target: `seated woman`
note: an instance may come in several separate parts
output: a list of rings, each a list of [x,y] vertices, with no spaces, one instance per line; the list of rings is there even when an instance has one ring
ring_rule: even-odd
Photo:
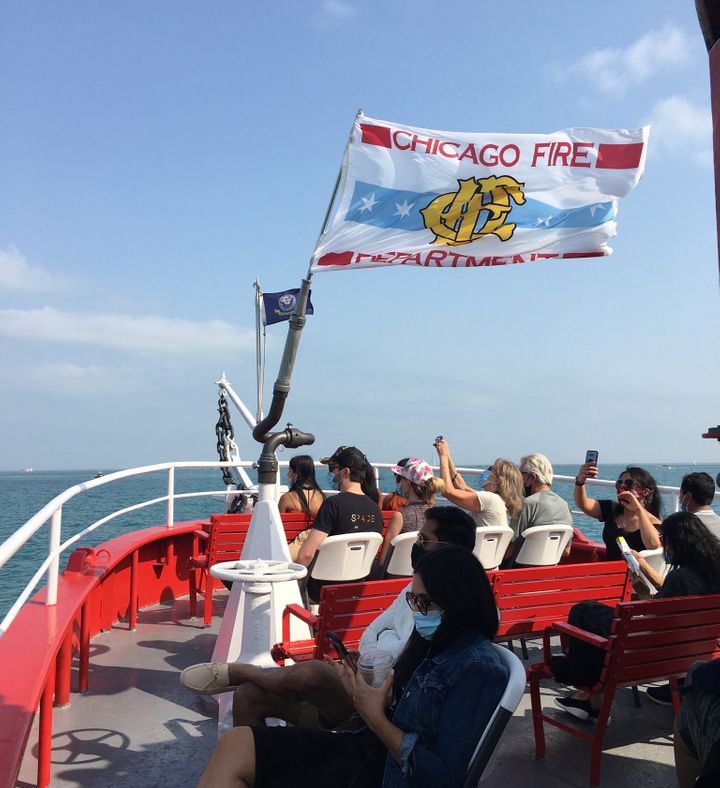
[[[281,496],[278,502],[278,506],[280,513],[304,512],[308,517],[314,515],[318,510],[325,499],[325,495],[322,491],[316,480],[314,464],[312,457],[308,455],[296,455],[290,459],[288,471],[289,490]],[[295,561],[300,548],[307,536],[309,529],[303,531],[290,543],[289,547],[292,560]]]
[[[595,478],[599,475],[597,466],[591,463],[585,463],[579,469],[574,488],[574,501],[581,511],[588,516],[603,522],[602,538],[606,546],[606,560],[620,560],[622,555],[616,541],[617,537],[622,535],[631,549],[637,550],[654,549],[661,545],[658,530],[661,503],[656,481],[645,469],[629,465],[620,475],[616,483],[617,500],[606,499],[594,500],[587,495],[585,484],[588,478]]]
[[[198,784],[199,788],[212,788],[291,785],[295,788],[330,788],[352,785],[356,788],[379,788],[383,786],[442,785],[446,788],[463,785],[465,774],[478,739],[490,719],[504,691],[508,676],[491,643],[498,626],[497,611],[489,583],[480,562],[468,551],[452,546],[429,551],[419,562],[407,597],[416,626],[393,671],[379,688],[374,688],[344,665],[337,667],[352,696],[363,726],[355,732],[337,732],[288,727],[237,727],[223,734]]]
[[[720,592],[720,544],[699,518],[689,512],[677,512],[666,518],[661,524],[661,539],[667,561],[672,568],[664,578],[654,573],[645,560],[640,558],[640,568],[659,589],[654,599],[715,593]],[[605,651],[571,638],[568,657],[552,657],[550,667],[557,681],[578,686],[593,686],[600,678]],[[609,635],[614,613],[613,608],[598,602],[580,602],[571,609],[568,619],[569,623],[605,637]],[[556,706],[582,720],[597,718],[603,694],[580,691],[564,698],[555,698]],[[639,585],[646,590],[644,584]]]
[[[439,459],[440,473],[444,488],[443,494],[446,499],[469,512],[478,527],[508,525],[508,517],[516,518],[522,509],[523,491],[522,475],[512,462],[504,459],[497,459],[478,480],[483,486],[481,491],[473,489],[466,483],[453,462],[447,442],[440,437],[435,444]]]
[[[403,497],[400,491],[400,484],[402,477],[396,473],[394,475],[396,486],[394,491],[383,496],[381,508],[384,511],[397,511],[407,503],[407,499]],[[396,467],[402,467],[407,463],[410,458],[401,458],[396,464]]]
[[[425,461],[419,458],[408,458],[403,465],[393,466],[392,470],[400,479],[399,485],[400,495],[406,499],[406,504],[393,514],[388,522],[386,532],[380,554],[379,565],[383,566],[390,550],[392,540],[401,533],[414,532],[418,531],[423,524],[425,512],[435,505],[435,496],[443,491],[443,482],[434,476],[432,469]]]

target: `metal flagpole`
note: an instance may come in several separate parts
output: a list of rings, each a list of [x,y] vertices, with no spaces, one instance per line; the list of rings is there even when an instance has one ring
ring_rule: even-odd
[[[293,448],[307,443],[295,443],[296,438],[290,436],[291,428],[271,436],[269,432],[280,420],[290,388],[290,382],[302,330],[306,320],[306,310],[312,276],[313,254],[310,259],[308,271],[302,282],[295,309],[289,320],[288,331],[277,379],[274,384],[272,400],[267,416],[258,423],[253,431],[253,438],[265,445],[258,464],[258,480],[260,484],[274,482],[277,466],[275,447],[282,445]],[[349,152],[349,139],[344,154],[342,162],[317,241],[319,241],[326,231],[339,188],[346,172]],[[351,132],[351,139],[357,118],[363,115],[363,111],[359,108]],[[308,443],[314,442],[314,436],[300,433],[311,438]],[[293,445],[285,441],[293,441]]]
[[[256,370],[257,392],[257,401],[256,422],[261,421],[263,416],[262,405],[264,378],[265,350],[264,342],[265,336],[265,325],[263,312],[264,308],[263,301],[263,295],[259,280],[257,277],[254,284],[256,292],[255,300],[256,312]]]

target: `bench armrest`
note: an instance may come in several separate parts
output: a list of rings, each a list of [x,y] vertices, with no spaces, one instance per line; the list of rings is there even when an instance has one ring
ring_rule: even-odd
[[[284,643],[290,643],[290,616],[293,615],[310,626],[315,629],[319,620],[318,616],[310,612],[300,605],[296,604],[290,604],[285,607],[282,616],[282,635]]]
[[[201,529],[196,529],[198,530],[193,531],[193,536],[203,541],[209,541],[209,533]]]
[[[550,644],[550,638],[554,635],[559,635],[563,638],[572,637],[604,650],[608,648],[609,639],[592,633],[564,622],[555,622],[543,631],[543,658],[546,665],[552,655]]]

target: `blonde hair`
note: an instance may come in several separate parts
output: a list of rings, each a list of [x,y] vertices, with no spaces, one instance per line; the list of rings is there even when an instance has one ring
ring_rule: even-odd
[[[498,458],[493,465],[493,472],[498,477],[497,493],[504,502],[511,518],[517,516],[520,512],[522,508],[523,490],[523,483],[521,474],[517,467],[509,460]]]
[[[435,496],[444,492],[444,485],[441,479],[434,476],[426,481],[422,486],[417,485],[411,482],[410,483],[415,494],[420,498],[422,502],[434,507],[435,503]]]

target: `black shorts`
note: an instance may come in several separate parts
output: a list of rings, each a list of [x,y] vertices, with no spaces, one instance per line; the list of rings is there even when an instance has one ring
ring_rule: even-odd
[[[367,729],[354,733],[313,730],[297,727],[266,727],[252,726],[255,745],[256,773],[255,788],[381,788],[387,750],[373,733]]]

